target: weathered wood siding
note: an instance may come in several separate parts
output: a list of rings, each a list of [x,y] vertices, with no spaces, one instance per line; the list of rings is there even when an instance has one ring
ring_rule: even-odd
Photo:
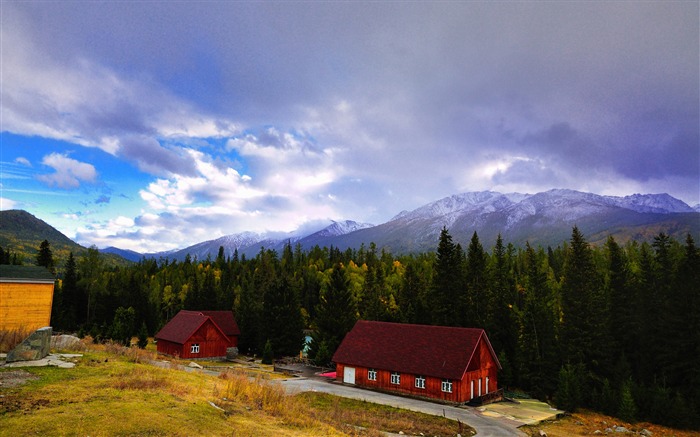
[[[42,327],[50,326],[51,309],[53,299],[54,283],[24,283],[0,282],[0,330],[15,330],[20,329],[32,331]]]
[[[160,339],[158,340],[157,347],[157,352],[188,359],[218,357],[225,357],[227,348],[231,346],[228,338],[215,326],[211,320],[207,320],[195,333],[188,338],[184,344],[180,344]],[[199,353],[192,353],[192,345],[199,344]]]

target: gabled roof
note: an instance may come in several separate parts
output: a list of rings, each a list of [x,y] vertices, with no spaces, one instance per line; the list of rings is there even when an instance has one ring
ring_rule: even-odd
[[[222,335],[228,339],[227,335],[217,324],[212,318],[199,311],[194,311],[182,310],[165,325],[155,336],[156,339],[163,339],[174,343],[183,344],[203,325],[208,321],[211,321],[213,325],[217,328]]]
[[[240,335],[240,330],[233,315],[233,311],[201,311],[202,315],[208,316],[216,323],[227,336],[235,336]]]
[[[0,265],[0,282],[17,282],[40,283],[53,283],[55,280],[54,276],[47,268],[40,266],[29,266],[7,265]]]
[[[448,379],[461,380],[481,340],[485,341],[495,361],[500,368],[497,358],[483,329],[391,323],[359,320],[346,336],[333,357],[334,362],[344,364]]]

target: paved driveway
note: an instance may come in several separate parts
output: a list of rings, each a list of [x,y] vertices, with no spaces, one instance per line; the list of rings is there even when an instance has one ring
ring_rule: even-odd
[[[468,407],[461,408],[405,397],[387,394],[312,378],[289,378],[291,379],[274,381],[283,385],[288,393],[298,393],[308,391],[314,391],[381,404],[424,413],[442,416],[465,423],[475,428],[479,437],[496,437],[523,436],[527,435],[516,428],[522,423],[503,418],[482,416],[476,409]]]

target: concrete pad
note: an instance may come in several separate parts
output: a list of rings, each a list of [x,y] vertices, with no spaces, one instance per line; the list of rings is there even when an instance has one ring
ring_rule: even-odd
[[[502,417],[511,419],[527,425],[532,425],[540,422],[544,420],[553,419],[563,412],[554,408],[543,402],[533,399],[520,399],[515,402],[505,401],[486,405],[478,409],[481,413],[490,417]]]

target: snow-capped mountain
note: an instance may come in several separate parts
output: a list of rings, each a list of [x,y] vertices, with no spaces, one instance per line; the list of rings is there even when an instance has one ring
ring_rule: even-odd
[[[608,196],[563,189],[556,189],[536,194],[504,193],[488,191],[457,194],[427,204],[411,211],[403,211],[387,222],[376,226],[349,220],[334,222],[322,229],[307,235],[291,234],[260,234],[248,232],[226,236],[189,247],[170,254],[151,254],[156,258],[160,256],[183,260],[187,254],[198,259],[215,258],[222,246],[226,256],[231,256],[236,249],[240,255],[253,256],[263,248],[281,251],[287,242],[309,249],[317,245],[321,247],[356,248],[373,242],[380,248],[385,248],[394,253],[421,252],[435,250],[442,227],[447,227],[454,241],[466,246],[475,231],[485,247],[491,246],[499,233],[507,244],[522,245],[527,241],[534,245],[558,245],[570,238],[572,227],[576,224],[591,244],[603,242],[611,234],[622,243],[630,239],[647,240],[662,231],[681,241],[689,233],[700,242],[700,206],[693,208],[667,194],[636,194],[624,197]]]
[[[307,238],[315,236],[324,237],[330,237],[344,235],[357,230],[369,228],[375,225],[364,223],[360,223],[350,220],[346,220],[339,222],[333,221],[332,224],[321,230],[315,233],[308,236]]]

